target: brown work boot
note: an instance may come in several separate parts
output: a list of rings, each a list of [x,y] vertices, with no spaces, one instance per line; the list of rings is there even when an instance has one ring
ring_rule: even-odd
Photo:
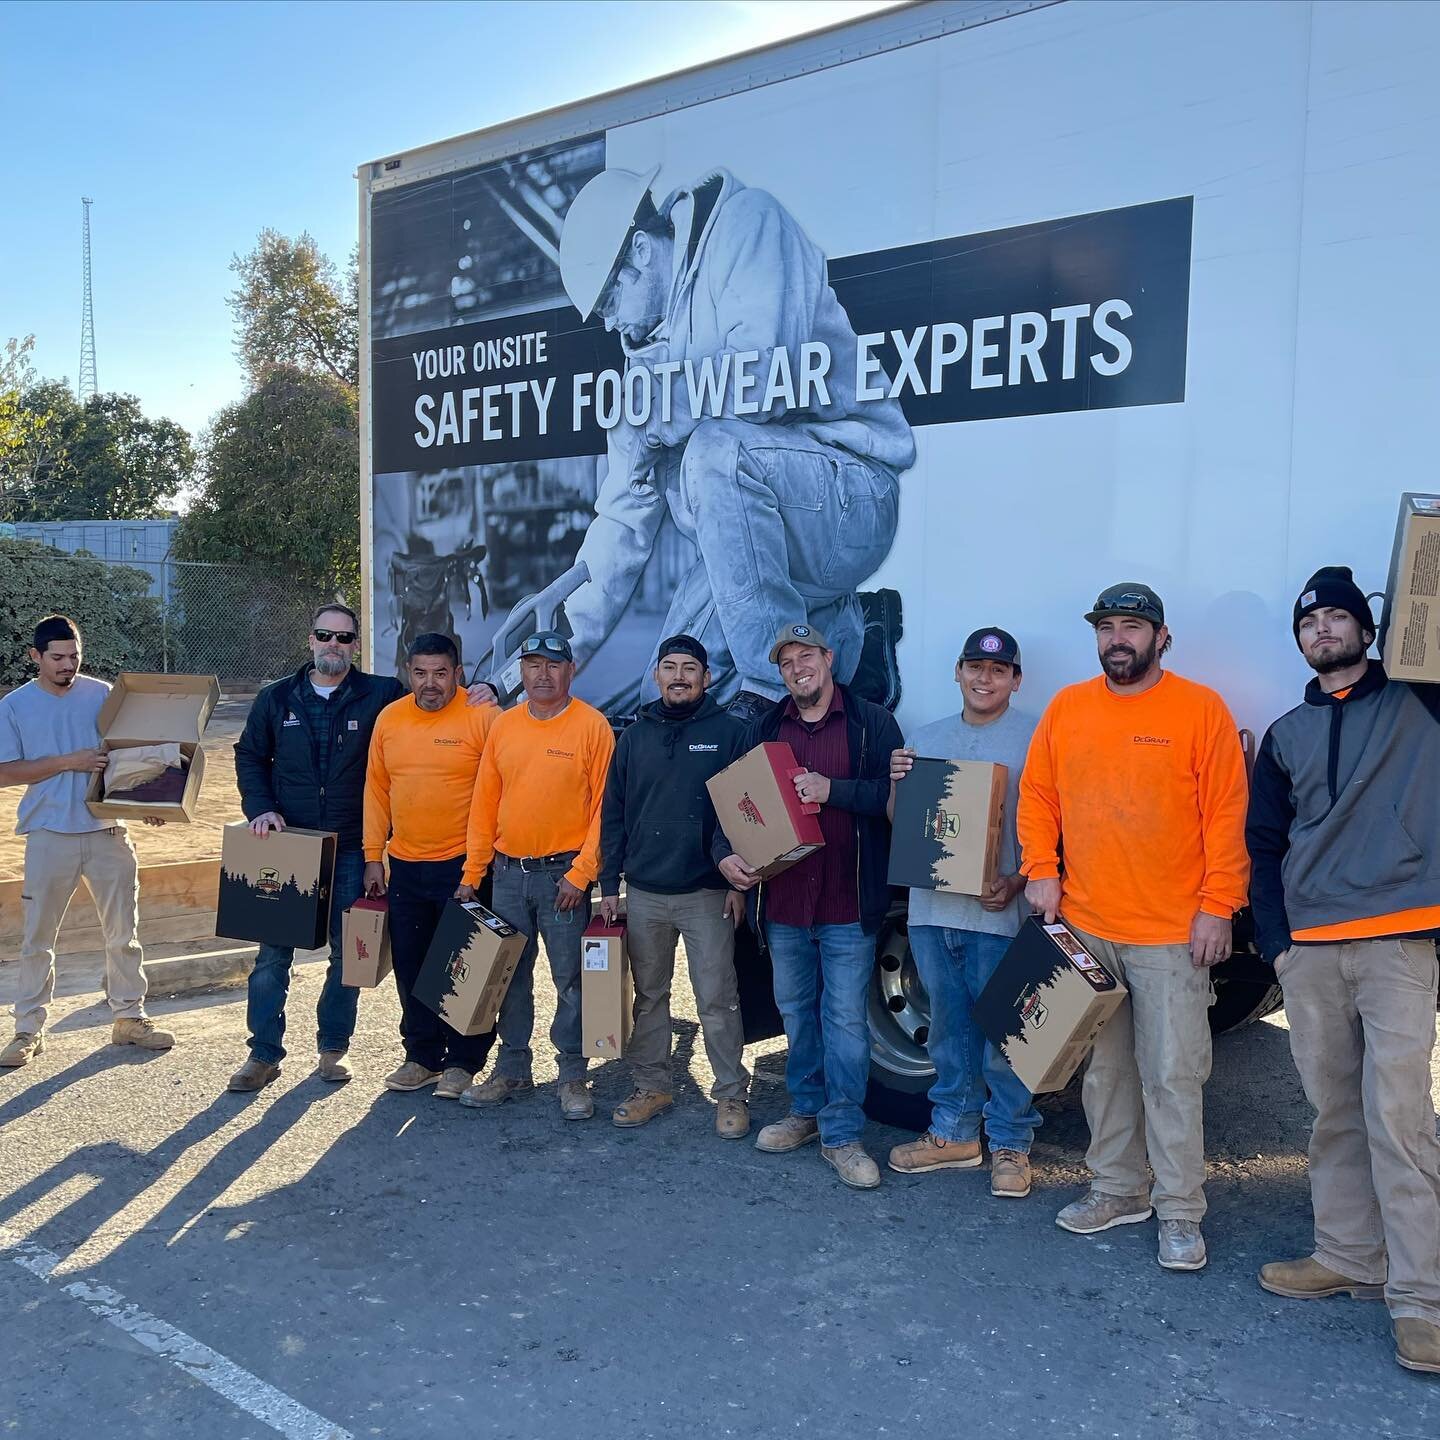
[[[472,1085],[474,1078],[473,1073],[463,1068],[451,1066],[444,1070],[434,1092],[434,1097],[449,1100],[459,1099]]]
[[[1083,1234],[1097,1233],[1120,1225],[1143,1222],[1150,1217],[1152,1210],[1148,1195],[1116,1196],[1092,1188],[1084,1197],[1064,1207],[1056,1216],[1056,1224],[1072,1233]]]
[[[36,1032],[17,1032],[13,1038],[0,1053],[0,1067],[9,1068],[20,1068],[44,1052],[44,1039],[43,1032]]]
[[[673,1105],[672,1094],[637,1089],[612,1113],[612,1122],[618,1128],[634,1128],[642,1125]]]
[[[171,1033],[158,1028],[150,1018],[144,1016],[137,1018],[125,1018],[116,1020],[113,1025],[110,1043],[116,1045],[132,1045],[149,1051],[165,1051],[173,1047],[176,1037]]]
[[[430,1069],[414,1061],[406,1061],[393,1072],[384,1079],[384,1085],[388,1090],[405,1092],[416,1091],[439,1080],[441,1072]]]
[[[1397,1362],[1403,1367],[1418,1372],[1440,1374],[1440,1326],[1418,1317],[1401,1317],[1394,1320]]]
[[[1261,1288],[1271,1293],[1288,1298],[1303,1299],[1318,1299],[1342,1294],[1354,1299],[1383,1299],[1383,1285],[1353,1280],[1334,1271],[1311,1257],[1296,1260],[1267,1263],[1261,1267],[1258,1278]]]
[[[483,1108],[508,1101],[534,1089],[533,1082],[528,1079],[493,1074],[484,1081],[470,1086],[459,1098],[460,1104],[472,1108]]]
[[[561,1083],[558,1088],[558,1096],[561,1115],[566,1120],[579,1121],[591,1118],[594,1113],[594,1102],[588,1085],[582,1079]]]
[[[280,1065],[267,1062],[252,1056],[229,1079],[227,1088],[230,1092],[247,1093],[260,1090],[276,1079],[282,1071]]]
[[[1028,1155],[1014,1150],[1003,1149],[992,1152],[991,1176],[991,1195],[1001,1198],[1025,1198],[1030,1193],[1032,1174]]]
[[[928,1130],[914,1141],[903,1143],[892,1148],[888,1158],[889,1167],[900,1173],[923,1173],[948,1169],[967,1169],[979,1167],[982,1163],[981,1146],[979,1140],[947,1141]]]
[[[318,1055],[317,1067],[314,1073],[321,1079],[331,1083],[346,1083],[353,1078],[354,1073],[346,1052],[340,1051],[321,1051]]]
[[[808,1116],[791,1113],[781,1120],[764,1126],[757,1137],[754,1148],[769,1153],[784,1153],[797,1149],[819,1138],[818,1118],[812,1115]]]
[[[850,1142],[834,1147],[821,1146],[821,1158],[836,1170],[843,1182],[852,1188],[865,1189],[878,1187],[882,1181],[879,1168],[859,1142]]]
[[[715,1121],[716,1134],[722,1138],[735,1139],[746,1137],[750,1129],[750,1119],[747,1101],[740,1098],[725,1098],[717,1102]]]

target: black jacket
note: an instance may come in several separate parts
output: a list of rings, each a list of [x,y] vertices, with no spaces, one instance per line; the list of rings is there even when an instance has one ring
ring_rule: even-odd
[[[326,704],[332,734],[328,777],[317,776],[317,752],[304,703],[298,698],[297,686],[309,685],[310,663],[291,676],[263,688],[255,699],[234,753],[243,814],[250,820],[267,811],[277,811],[289,826],[336,831],[341,848],[361,847],[366,762],[373,727],[381,709],[409,693],[399,681],[352,669]]]
[[[891,752],[904,744],[903,735],[893,715],[882,707],[858,697],[844,686],[838,686],[844,706],[853,778],[832,778],[828,805],[854,814],[859,862],[859,905],[862,929],[869,935],[879,930],[891,902],[888,871],[890,824],[886,813],[890,790],[889,765]],[[739,753],[744,753],[758,745],[778,738],[785,707],[783,701],[750,724]],[[718,825],[712,852],[717,862],[734,851]]]
[[[1254,767],[1246,833],[1252,864],[1250,892],[1258,949],[1271,961],[1292,943],[1291,932],[1440,904],[1440,805],[1436,804],[1435,783],[1440,761],[1440,686],[1407,684],[1390,680],[1379,661],[1371,660],[1367,672],[1340,702],[1311,680],[1302,703],[1277,720],[1267,731]]]
[[[600,894],[616,895],[622,874],[634,888],[662,894],[684,894],[695,890],[727,888],[712,859],[712,841],[718,823],[704,783],[744,752],[745,724],[726,712],[707,694],[694,714],[681,720],[665,716],[658,701],[642,707],[636,720],[620,734],[607,778],[602,812]]]

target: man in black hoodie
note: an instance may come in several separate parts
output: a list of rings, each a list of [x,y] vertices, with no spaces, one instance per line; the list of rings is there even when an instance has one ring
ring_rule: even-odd
[[[1366,653],[1377,632],[1367,601],[1346,567],[1324,567],[1308,580],[1293,609],[1293,633],[1315,675],[1301,703],[1269,727],[1256,761],[1247,831],[1252,863],[1251,899],[1259,945],[1281,982],[1295,1063],[1316,1116],[1309,1148],[1315,1246],[1311,1256],[1263,1265],[1258,1280],[1267,1291],[1299,1300],[1341,1294],[1386,1300],[1394,1323],[1398,1362],[1411,1370],[1440,1373],[1440,1146],[1436,1138],[1430,1064],[1436,1029],[1437,935],[1440,931],[1440,809],[1435,802],[1440,766],[1440,687],[1397,683]]]
[[[724,711],[706,691],[710,678],[707,650],[697,639],[681,633],[662,642],[654,675],[660,694],[619,737],[607,780],[602,812],[600,889],[602,917],[608,922],[618,913],[621,875],[627,883],[627,934],[635,993],[633,1030],[626,1052],[635,1092],[613,1112],[614,1124],[624,1129],[641,1125],[672,1105],[670,995],[677,937],[683,938],[707,1055],[715,1079],[711,1094],[717,1102],[716,1131],[723,1138],[742,1138],[749,1130],[747,1098],[749,1075],[742,1062],[743,1032],[734,962],[734,932],[744,915],[743,897],[728,888],[711,855],[717,823],[705,783],[743,752],[744,723]]]

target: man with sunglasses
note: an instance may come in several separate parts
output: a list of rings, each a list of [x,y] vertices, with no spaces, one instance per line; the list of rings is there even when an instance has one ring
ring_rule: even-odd
[[[1101,1030],[1084,1076],[1081,1098],[1092,1137],[1086,1159],[1093,1179],[1088,1195],[1059,1211],[1057,1225],[1088,1235],[1159,1215],[1159,1264],[1171,1270],[1197,1270],[1205,1266],[1203,1088],[1212,1064],[1208,1009],[1214,998],[1208,969],[1230,955],[1232,915],[1245,903],[1249,868],[1244,835],[1247,795],[1243,757],[1234,721],[1217,693],[1161,668],[1170,639],[1161,598],[1147,586],[1127,581],[1103,591],[1085,618],[1094,628],[1103,675],[1060,691],[1044,712],[1030,746],[1020,788],[1018,827],[1027,902],[1046,923],[1060,919],[1129,987],[1129,998]]]
[[[336,831],[338,843],[332,895],[330,964],[317,1007],[318,1076],[333,1083],[348,1081],[353,1073],[346,1054],[356,1021],[358,990],[341,984],[342,913],[361,895],[364,863],[362,848],[363,801],[370,739],[380,711],[408,693],[400,680],[366,673],[355,666],[359,625],[354,610],[338,602],[323,604],[313,617],[309,641],[311,659],[293,674],[259,691],[234,752],[243,813],[258,836],[293,826]],[[285,1007],[294,955],[293,948],[263,945],[249,979],[247,1013],[250,1057],[229,1080],[230,1091],[258,1091],[277,1077],[284,1054]],[[483,699],[472,687],[471,704]]]
[[[497,1025],[500,1048],[492,1076],[461,1094],[461,1103],[473,1107],[501,1103],[533,1089],[531,1039],[534,1026],[533,971],[539,940],[543,939],[556,991],[556,1009],[549,1036],[557,1054],[560,1112],[567,1121],[591,1118],[595,1106],[585,1079],[588,1063],[583,1047],[580,1001],[581,937],[591,913],[590,892],[598,876],[602,800],[615,740],[609,723],[598,710],[570,694],[576,668],[569,640],[553,630],[530,634],[519,650],[524,701],[499,715],[489,733],[476,782],[460,894],[471,895],[493,865],[493,911],[529,938],[501,1005]]]

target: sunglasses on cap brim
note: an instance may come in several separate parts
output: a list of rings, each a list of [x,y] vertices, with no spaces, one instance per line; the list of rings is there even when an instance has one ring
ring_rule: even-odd
[[[568,662],[570,658],[563,646],[554,639],[539,637],[531,637],[522,644],[520,653],[522,658],[535,656],[555,659]]]
[[[1107,598],[1099,597],[1092,608],[1098,611],[1113,611],[1138,614],[1145,618],[1153,618],[1156,612],[1155,602],[1149,597],[1137,594],[1129,593]]]

